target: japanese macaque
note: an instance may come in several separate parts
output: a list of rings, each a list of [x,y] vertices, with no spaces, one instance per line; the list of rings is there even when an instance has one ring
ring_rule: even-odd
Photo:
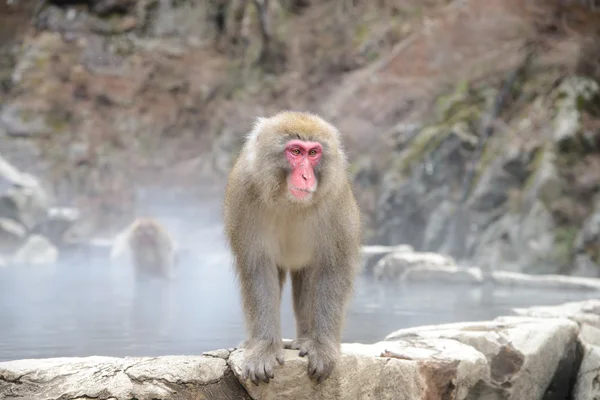
[[[111,260],[114,264],[127,266],[133,269],[135,276],[139,278],[153,277],[171,280],[177,260],[176,246],[167,229],[155,219],[138,217],[122,232],[116,238],[111,251]]]
[[[258,118],[229,176],[224,201],[224,218],[226,235],[234,257],[237,276],[240,284],[248,338],[242,345],[245,349],[245,363],[241,377],[258,385],[259,381],[269,382],[277,364],[285,364],[280,325],[280,304],[282,289],[288,271],[291,277],[297,336],[289,348],[299,350],[300,357],[308,356],[308,375],[319,383],[328,378],[334,369],[339,356],[341,335],[345,310],[351,294],[356,270],[360,259],[361,219],[347,173],[347,163],[338,129],[318,116],[299,112],[282,112],[269,118]]]

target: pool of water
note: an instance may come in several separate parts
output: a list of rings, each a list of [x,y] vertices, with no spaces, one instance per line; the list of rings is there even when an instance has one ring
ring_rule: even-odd
[[[197,354],[209,350],[236,346],[245,336],[238,290],[220,228],[218,208],[186,208],[180,204],[176,207],[145,208],[150,215],[160,215],[182,245],[191,251],[171,283],[151,282],[136,287],[127,273],[111,270],[105,259],[94,259],[90,256],[66,259],[54,267],[15,267],[0,269],[0,361],[28,358],[101,355],[110,356],[152,356],[182,354]],[[368,343],[381,340],[394,330],[422,325],[490,319],[509,313],[511,308],[538,305],[549,305],[595,297],[595,293],[517,289],[489,289],[451,285],[416,284],[404,285],[379,283],[360,275],[347,315],[342,341]],[[284,337],[293,338],[295,331],[289,281],[284,291],[281,320]]]
[[[203,262],[189,262],[181,267],[172,283],[150,282],[135,288],[127,278],[114,277],[105,263],[65,264],[50,268],[0,268],[0,360],[47,357],[103,355],[112,356],[153,356],[175,354],[197,354],[211,349],[235,347],[245,336],[238,291],[227,257],[206,257]],[[594,297],[591,293],[497,289],[492,292],[473,287],[417,284],[405,285],[383,285],[365,277],[359,277],[354,296],[348,311],[343,337],[343,341],[368,343],[380,340],[394,330],[428,324],[490,319],[508,313],[511,307],[552,304]],[[285,289],[281,310],[283,337],[293,337],[295,333],[289,281]]]

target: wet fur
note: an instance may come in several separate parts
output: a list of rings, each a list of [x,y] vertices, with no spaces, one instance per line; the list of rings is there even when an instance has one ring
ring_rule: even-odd
[[[129,264],[133,269],[135,274],[138,278],[149,277],[156,277],[164,279],[171,279],[177,261],[175,245],[169,233],[164,226],[154,219],[138,217],[124,231],[117,236],[111,252],[111,258],[114,263]]]
[[[259,380],[267,382],[274,376],[273,370],[277,363],[283,364],[283,348],[281,337],[279,309],[282,289],[287,273],[291,275],[297,330],[297,337],[291,347],[300,350],[300,356],[308,355],[308,374],[319,382],[330,376],[338,358],[344,313],[352,290],[361,241],[361,224],[359,210],[352,192],[347,173],[347,163],[337,129],[316,115],[296,112],[282,112],[270,118],[258,118],[229,176],[224,203],[225,230],[235,261],[236,270],[242,294],[243,305],[249,337],[245,344],[246,350],[244,375],[257,384]],[[292,139],[320,142],[323,147],[323,155],[314,172],[317,179],[317,191],[304,200],[298,200],[288,193],[286,178],[291,168],[284,155],[285,144]]]

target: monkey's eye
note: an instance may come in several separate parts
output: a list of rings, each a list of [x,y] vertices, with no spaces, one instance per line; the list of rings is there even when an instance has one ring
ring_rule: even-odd
[[[291,150],[291,153],[294,155],[300,155],[300,150],[296,148],[295,148]]]
[[[317,153],[318,152],[314,149],[312,149],[309,151],[309,155],[311,156],[315,156]]]

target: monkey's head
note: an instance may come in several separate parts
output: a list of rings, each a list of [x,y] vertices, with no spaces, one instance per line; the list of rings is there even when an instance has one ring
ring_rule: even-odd
[[[323,197],[346,184],[346,161],[337,129],[321,118],[313,114],[298,112],[282,112],[270,118],[258,118],[253,129],[248,136],[244,151],[250,172],[249,176],[258,189],[263,201],[280,203],[284,200],[299,205],[307,206],[316,203]]]
[[[150,245],[154,244],[158,240],[159,230],[157,224],[154,220],[147,218],[138,218],[135,222],[132,227],[132,233],[131,237],[133,241],[137,244],[144,245]]]

